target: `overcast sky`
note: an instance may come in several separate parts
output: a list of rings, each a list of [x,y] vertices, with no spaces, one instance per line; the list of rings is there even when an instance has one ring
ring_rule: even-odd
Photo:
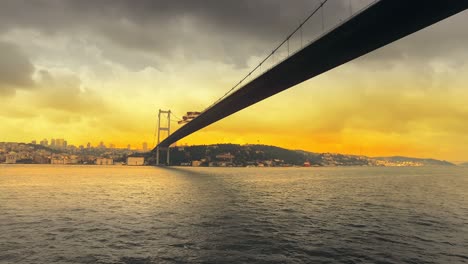
[[[145,141],[152,145],[157,108],[170,109],[180,116],[187,111],[202,110],[224,93],[268,53],[319,4],[315,0],[279,1],[275,0],[229,1],[79,0],[2,0],[0,4],[0,119],[1,141],[27,141],[54,137],[64,138],[77,145],[102,141],[124,146],[128,143],[138,147]],[[468,145],[468,88],[468,30],[468,13],[464,12],[273,97],[205,129],[181,141],[192,144],[225,142],[273,144],[288,148],[373,155],[408,155],[440,158],[452,160],[468,160],[468,153],[462,146]],[[358,0],[329,0],[325,10],[327,28],[371,2]],[[310,40],[321,31],[320,19],[315,19],[304,30],[304,40]]]

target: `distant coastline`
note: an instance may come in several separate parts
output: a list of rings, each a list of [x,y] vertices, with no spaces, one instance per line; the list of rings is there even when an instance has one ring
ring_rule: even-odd
[[[361,155],[354,155],[334,153],[317,153],[300,150],[291,150],[273,146],[253,144],[244,145],[232,144],[214,144],[212,145],[202,145],[173,147],[171,150],[171,163],[189,166],[245,166],[278,167],[305,166],[320,167],[345,166],[383,166],[387,167],[406,166],[457,166],[450,162],[441,160],[398,156],[386,157],[369,157]]]
[[[175,146],[170,148],[171,166],[236,167],[291,167],[295,166],[308,167],[360,166],[383,166],[387,167],[408,166],[457,166],[451,162],[440,160],[399,156],[383,157],[371,157],[360,155],[354,155],[334,153],[318,153],[301,150],[291,150],[274,146],[251,144],[242,145],[234,144],[215,144],[211,145]],[[76,165],[135,165],[139,166],[156,164],[154,153],[124,149],[99,147],[82,149],[72,148],[53,148],[35,144],[10,142],[0,142],[0,163]],[[468,162],[457,165],[460,166],[468,166]],[[129,159],[135,161],[129,164]]]

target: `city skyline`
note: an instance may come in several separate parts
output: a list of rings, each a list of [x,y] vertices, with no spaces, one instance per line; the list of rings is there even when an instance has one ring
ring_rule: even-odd
[[[152,144],[158,109],[171,110],[179,117],[188,111],[201,111],[222,95],[255,65],[316,6],[316,2],[304,1],[286,5],[278,0],[255,5],[216,3],[206,4],[202,10],[197,2],[170,6],[136,4],[131,8],[123,3],[113,3],[113,13],[106,9],[108,2],[75,4],[71,1],[45,1],[35,6],[22,1],[5,1],[0,11],[0,97],[3,104],[0,110],[0,141],[27,142],[46,134],[54,138],[68,138],[68,144],[78,145],[106,141],[118,147],[139,146],[144,142]],[[304,149],[310,151],[385,156],[399,155],[442,159],[456,161],[468,160],[467,144],[468,92],[468,52],[465,46],[468,36],[464,28],[468,20],[467,13],[461,13],[350,63],[321,75],[214,124],[178,142],[191,145],[223,143],[275,145],[290,149]],[[348,9],[347,1],[337,1],[326,11],[337,14]],[[173,131],[180,126],[174,121]]]
[[[65,148],[70,147],[74,147],[81,148],[79,147],[88,148],[92,147],[115,148],[127,148],[132,147],[131,143],[120,146],[118,146],[111,142],[100,141],[95,143],[89,141],[83,144],[78,143],[76,144],[70,144],[67,140],[63,139],[59,139],[51,138],[50,142],[47,138],[45,138],[39,141],[34,139],[28,142],[10,142],[13,143],[30,143],[36,145],[41,145],[51,147]],[[132,146],[135,147],[133,149],[141,150],[145,151],[149,151],[148,144],[147,142],[141,142],[139,146]]]

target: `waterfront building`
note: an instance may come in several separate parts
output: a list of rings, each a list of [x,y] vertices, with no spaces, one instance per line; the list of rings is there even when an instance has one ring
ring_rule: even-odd
[[[195,161],[192,161],[192,166],[195,167],[199,167],[202,163],[202,161],[197,160],[193,160]]]
[[[95,162],[96,165],[112,165],[114,164],[113,159],[109,158],[97,158]]]
[[[65,162],[64,157],[60,156],[53,156],[51,159],[51,164],[65,164]]]
[[[128,157],[127,160],[127,165],[132,166],[143,166],[144,164],[144,157]]]
[[[71,155],[67,158],[69,159],[66,159],[66,164],[78,164],[80,160],[79,156],[75,155]]]
[[[34,163],[41,164],[46,164],[50,163],[50,161],[45,154],[41,153],[38,153],[34,155],[32,159]]]
[[[6,159],[5,163],[10,164],[15,164],[17,159],[17,154],[15,152],[11,152],[6,155]]]

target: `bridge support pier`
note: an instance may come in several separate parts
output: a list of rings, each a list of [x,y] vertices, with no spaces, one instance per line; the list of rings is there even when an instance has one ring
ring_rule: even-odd
[[[156,165],[160,165],[160,151],[166,151],[166,163],[165,163],[168,167],[170,164],[170,150],[169,146],[168,148],[157,147],[156,150]]]
[[[156,149],[156,165],[159,166],[160,153],[160,149],[158,146]]]
[[[170,147],[167,148],[167,149],[166,163],[169,167],[170,163]]]
[[[166,150],[167,152],[166,161],[166,165],[170,166],[170,149],[169,147],[165,148],[159,147],[159,145],[161,141],[161,131],[167,131],[167,136],[171,135],[170,134],[170,122],[171,122],[170,118],[171,112],[170,110],[166,111],[159,109],[158,120],[158,138],[156,152],[156,165],[160,165],[160,151],[162,150]],[[163,127],[161,127],[161,114],[166,115],[167,117],[167,126]]]

